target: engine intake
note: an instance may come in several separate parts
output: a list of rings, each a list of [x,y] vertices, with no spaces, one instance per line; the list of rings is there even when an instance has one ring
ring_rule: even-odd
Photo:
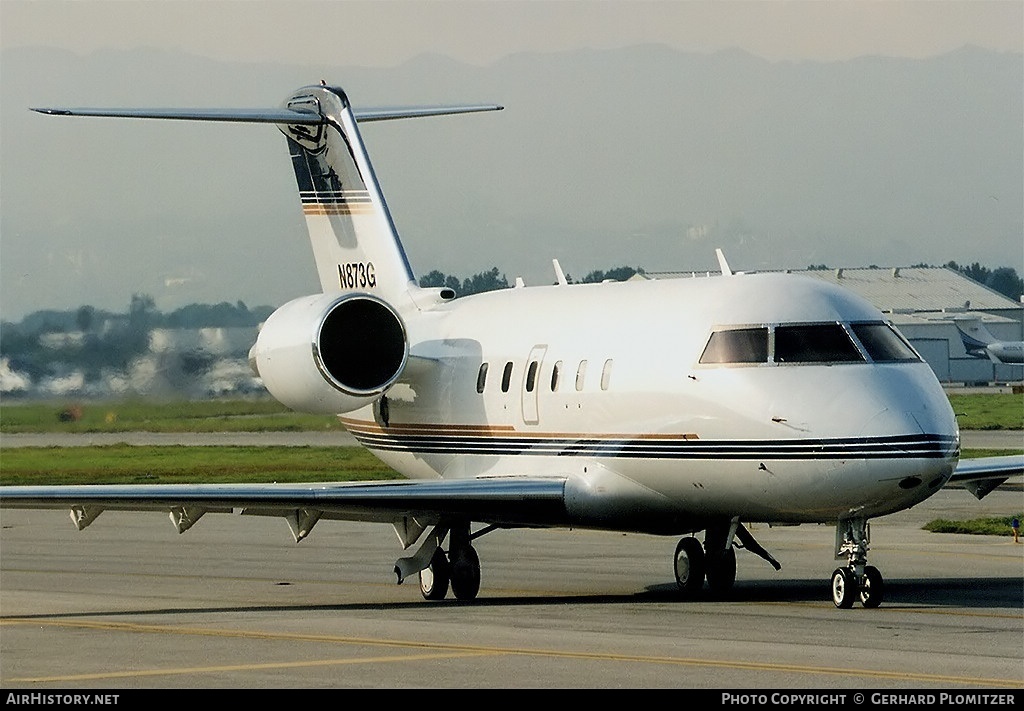
[[[294,410],[319,414],[334,414],[348,412],[370,403],[386,391],[402,373],[408,358],[408,346],[405,326],[397,312],[384,301],[366,294],[321,294],[293,300],[276,310],[265,323],[249,356],[251,365],[273,397]]]

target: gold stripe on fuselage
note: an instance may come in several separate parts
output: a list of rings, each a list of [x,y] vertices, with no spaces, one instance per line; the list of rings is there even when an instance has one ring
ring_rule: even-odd
[[[699,436],[693,433],[602,433],[521,431],[510,425],[495,426],[483,425],[431,424],[408,423],[383,427],[372,421],[361,420],[339,417],[339,421],[353,434],[397,435],[470,436],[512,436],[534,439],[556,439],[641,440],[698,440]]]

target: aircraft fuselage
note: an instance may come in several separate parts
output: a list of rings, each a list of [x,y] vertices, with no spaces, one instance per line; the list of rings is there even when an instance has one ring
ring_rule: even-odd
[[[850,328],[850,324],[881,324],[885,319],[874,307],[849,292],[800,276],[784,274],[741,274],[708,278],[515,288],[457,299],[430,310],[409,309],[403,314],[409,334],[410,365],[384,401],[341,417],[358,439],[393,468],[409,477],[568,476],[575,525],[671,533],[702,529],[708,520],[739,516],[742,520],[784,523],[832,521],[852,513],[871,518],[911,506],[938,490],[954,470],[959,452],[957,425],[949,403],[929,366],[917,358],[878,363],[862,352],[859,360],[787,362],[772,348],[760,362],[700,362],[713,331],[764,328],[773,342],[777,327],[808,325]]]

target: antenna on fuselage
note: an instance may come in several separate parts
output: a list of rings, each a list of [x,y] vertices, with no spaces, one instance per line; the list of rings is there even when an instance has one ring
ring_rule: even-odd
[[[727,262],[723,252],[720,248],[716,248],[715,252],[720,266],[721,272],[723,276],[731,276],[733,273]]]
[[[557,259],[552,259],[554,270],[556,275],[557,285],[567,285],[567,280],[563,271]]]

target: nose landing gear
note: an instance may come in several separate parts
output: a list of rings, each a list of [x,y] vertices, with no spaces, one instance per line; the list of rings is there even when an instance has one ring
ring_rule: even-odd
[[[836,531],[836,543],[835,558],[840,559],[846,555],[849,562],[847,566],[838,568],[832,574],[831,583],[832,601],[837,608],[849,609],[858,598],[864,608],[876,608],[881,604],[884,593],[884,580],[876,567],[867,565],[867,554],[870,535],[867,520],[858,516],[839,520]]]

